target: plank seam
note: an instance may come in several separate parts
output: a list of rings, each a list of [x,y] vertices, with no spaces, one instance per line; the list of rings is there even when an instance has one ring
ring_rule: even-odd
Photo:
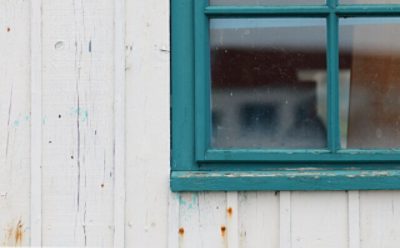
[[[31,59],[30,63],[31,73],[31,137],[31,180],[30,219],[31,230],[30,243],[31,246],[42,246],[42,170],[42,104],[42,25],[42,4],[41,0],[31,0],[31,28],[30,32],[31,44]]]
[[[126,192],[125,185],[125,0],[114,0],[114,30],[115,34],[114,41],[114,78],[115,82],[114,97],[114,136],[115,134],[114,157],[115,179],[114,186],[114,222],[115,226],[114,235],[114,247],[125,247],[125,196]]]

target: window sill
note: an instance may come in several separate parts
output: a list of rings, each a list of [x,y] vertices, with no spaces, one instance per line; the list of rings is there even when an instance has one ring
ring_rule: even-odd
[[[400,168],[396,167],[395,169],[382,169],[376,170],[356,169],[336,170],[322,169],[314,170],[309,168],[307,169],[271,171],[188,171],[174,171],[171,175],[171,190],[175,192],[188,191],[249,191],[272,190],[393,190],[400,189]]]

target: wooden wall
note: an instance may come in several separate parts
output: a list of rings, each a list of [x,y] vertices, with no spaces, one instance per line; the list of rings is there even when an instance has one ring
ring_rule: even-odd
[[[0,244],[6,246],[22,245],[124,247],[235,247],[326,248],[359,248],[398,247],[400,240],[400,192],[232,192],[171,194],[169,188],[169,65],[169,2],[165,0],[130,1],[112,0],[1,0],[0,8]]]

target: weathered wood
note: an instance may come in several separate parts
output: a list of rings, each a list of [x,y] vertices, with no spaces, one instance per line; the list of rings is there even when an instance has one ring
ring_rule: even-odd
[[[280,226],[279,219],[280,221],[279,206],[279,193],[271,192],[241,192],[239,195],[239,208],[236,212],[239,220],[239,247],[257,248],[272,247],[279,247],[279,232]]]
[[[45,0],[42,7],[43,47],[43,135],[42,139],[43,159],[43,245],[50,246],[68,245],[77,246],[98,246],[109,247],[113,245],[114,227],[114,139],[114,111],[113,107],[114,77],[114,5],[112,0],[91,0],[85,1],[75,0],[63,1]]]
[[[400,205],[400,191],[387,191],[385,192],[369,191],[367,192],[360,192],[360,227],[361,247],[364,248],[382,247],[389,248],[393,248],[398,247],[400,240],[400,228],[399,224],[400,220],[400,213],[399,209]]]
[[[227,219],[226,217],[227,227],[227,243],[230,248],[238,248],[239,246],[239,229],[238,225],[239,217],[239,193],[237,192],[228,192],[226,193],[227,201],[226,213]]]
[[[292,221],[292,193],[290,192],[285,191],[281,191],[280,193],[279,200],[279,247],[282,248],[291,248],[292,246],[292,227],[291,229]]]
[[[169,77],[170,73],[169,64],[170,59],[169,52],[169,0],[154,0],[138,1],[126,1],[126,124],[126,226],[126,247],[165,247],[168,243],[168,202],[170,191],[169,187],[170,129],[169,123],[170,119],[169,108],[170,104],[169,91]]]
[[[30,62],[31,74],[31,134],[30,138],[31,144],[31,164],[30,203],[31,234],[30,245],[33,246],[42,246],[42,10],[42,0],[33,0],[30,5],[31,28],[30,32],[31,44],[30,42],[31,58]]]
[[[115,137],[114,146],[114,167],[115,177],[114,204],[114,248],[125,247],[125,199],[126,195],[125,188],[125,111],[125,0],[114,0],[114,64],[114,116],[114,133]]]
[[[348,222],[349,226],[348,228],[349,232],[348,234],[349,242],[348,247],[351,248],[360,248],[360,195],[359,191],[349,191],[348,194]]]
[[[120,0],[81,1],[73,0],[63,1],[43,0],[43,17],[39,15],[40,1],[5,0],[0,2],[0,115],[0,180],[0,245],[8,246],[38,244],[59,246],[148,247],[239,247],[246,248],[269,247],[307,248],[332,247],[356,248],[397,247],[400,240],[399,218],[400,195],[398,191],[323,192],[261,192],[171,193],[168,185],[169,177],[169,1],[127,1],[126,9],[126,91],[123,84],[124,62],[121,56],[122,20],[114,14],[123,12]],[[126,138],[126,206],[123,197],[124,191],[123,178],[114,179],[115,173],[124,173],[121,146]],[[126,120],[126,137],[122,131],[124,117]],[[125,101],[127,106],[125,115],[121,109]]]
[[[325,247],[327,248],[348,247],[348,212],[347,194],[344,192],[326,192],[293,192],[291,200],[291,230],[292,248],[309,247]]]
[[[29,246],[30,234],[30,121],[31,117],[30,112],[30,8],[29,1],[17,0],[0,1],[0,131],[0,246]]]

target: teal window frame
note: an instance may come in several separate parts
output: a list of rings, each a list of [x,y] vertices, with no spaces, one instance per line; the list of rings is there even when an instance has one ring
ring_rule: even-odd
[[[171,54],[172,60],[171,79],[171,104],[172,108],[171,143],[171,168],[170,185],[172,191],[221,191],[256,190],[389,190],[400,189],[400,148],[394,149],[340,149],[339,104],[339,91],[338,74],[339,70],[338,31],[339,18],[352,17],[375,17],[400,16],[400,4],[348,5],[339,5],[337,0],[327,0],[326,5],[288,6],[208,6],[208,0],[171,0]],[[210,115],[209,18],[253,17],[325,17],[327,24],[328,122],[327,149],[286,150],[270,149],[217,149],[209,147],[211,124]]]

